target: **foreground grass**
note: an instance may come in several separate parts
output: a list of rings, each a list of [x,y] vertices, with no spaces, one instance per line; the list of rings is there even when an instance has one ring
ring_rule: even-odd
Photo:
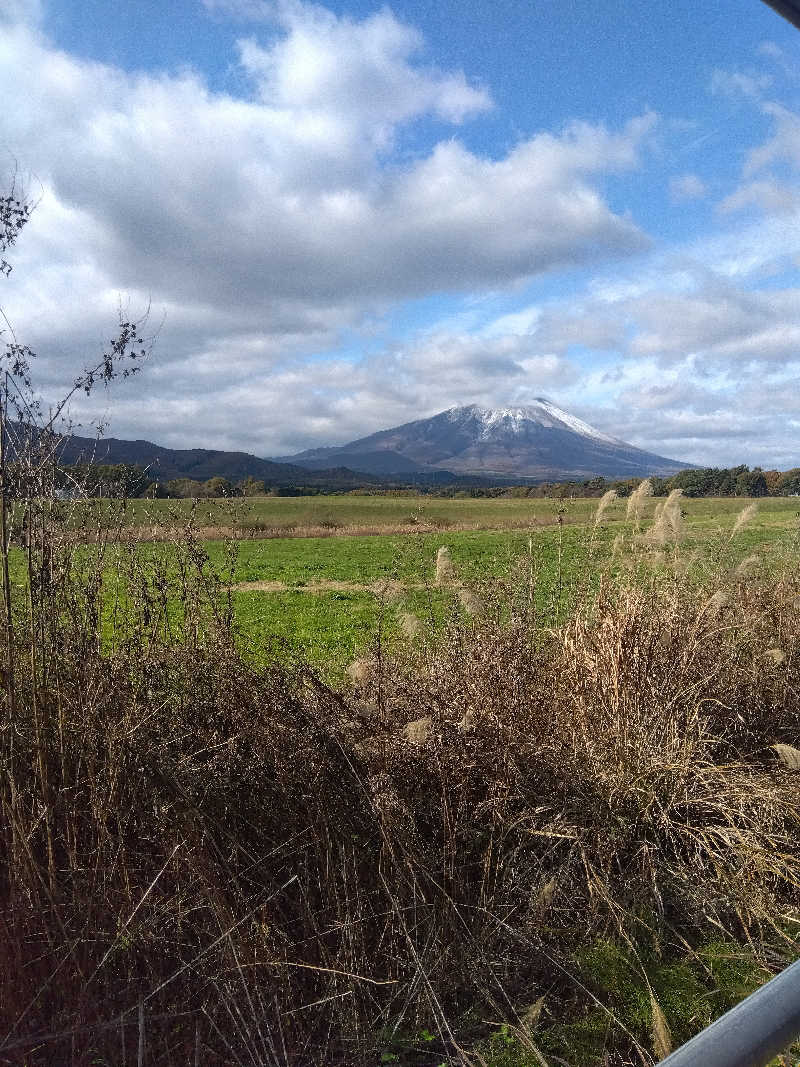
[[[134,1063],[135,1048],[152,1064],[407,1065],[649,1064],[797,954],[800,825],[794,751],[800,743],[800,590],[790,530],[782,541],[753,519],[731,538],[731,524],[696,536],[691,525],[680,543],[655,543],[617,524],[539,531],[542,542],[501,542],[496,534],[452,533],[454,569],[476,560],[474,589],[454,570],[446,584],[392,593],[271,593],[274,613],[265,616],[262,594],[231,591],[231,580],[255,563],[202,544],[191,531],[173,545],[50,546],[31,604],[21,593],[0,747],[0,1057],[17,1064]],[[424,535],[394,561],[394,574],[413,578],[430,569],[432,542]],[[309,663],[309,651],[321,661],[361,654],[357,671],[331,687]],[[756,543],[781,546],[770,563],[741,564]],[[402,613],[413,613],[421,630],[411,638],[401,626]]]

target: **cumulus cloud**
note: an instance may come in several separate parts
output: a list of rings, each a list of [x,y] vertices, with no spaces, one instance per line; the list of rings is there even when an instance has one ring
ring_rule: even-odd
[[[303,106],[286,106],[287,86],[267,103],[212,95],[190,73],[173,78],[131,77],[47,53],[25,34],[21,42],[0,44],[0,89],[32,99],[9,118],[8,140],[63,204],[88,212],[105,237],[97,256],[117,285],[127,288],[149,285],[167,300],[199,299],[224,307],[266,306],[277,299],[324,305],[353,299],[396,299],[436,291],[500,284],[604,256],[625,254],[642,247],[645,238],[631,222],[614,214],[590,181],[591,175],[635,166],[637,147],[653,120],[635,120],[617,135],[588,125],[573,125],[561,135],[538,134],[498,160],[476,155],[456,140],[441,141],[428,155],[406,167],[381,166],[378,148],[405,117],[435,105],[456,109],[452,91],[434,79],[410,79],[407,101],[348,85],[338,96],[350,99],[350,111],[311,106],[310,75],[298,90]],[[318,78],[330,81],[336,71],[326,70]],[[334,55],[325,62],[342,70]]]
[[[335,15],[320,7],[297,4],[280,7],[278,17],[285,34],[264,48],[254,38],[239,42],[241,65],[252,78],[261,100],[267,105],[297,116],[336,117],[337,123],[357,127],[381,145],[396,124],[429,112],[455,124],[492,106],[489,94],[483,88],[469,84],[463,72],[444,72],[412,63],[424,45],[421,35],[413,27],[401,22],[386,9],[361,21]]]
[[[222,440],[261,451],[277,438],[275,418],[291,421],[287,435],[315,418],[290,415],[282,389],[299,389],[291,374],[306,375],[306,357],[335,349],[344,331],[360,331],[399,302],[440,292],[478,292],[506,287],[548,272],[639,252],[648,240],[631,219],[612,210],[601,188],[605,177],[635,168],[656,117],[642,115],[616,131],[581,122],[526,138],[498,157],[474,151],[452,133],[493,106],[488,90],[459,70],[444,70],[429,62],[419,33],[386,9],[358,20],[299,2],[240,8],[240,15],[267,20],[238,44],[237,62],[250,89],[240,97],[212,91],[197,72],[132,73],[60,52],[32,25],[33,0],[16,0],[0,33],[0,95],[16,105],[3,111],[3,142],[29,175],[40,204],[16,251],[15,272],[4,286],[3,305],[19,333],[42,352],[41,374],[48,385],[71,379],[77,360],[107,337],[120,292],[133,310],[152,305],[154,323],[162,321],[156,358],[136,390],[139,434],[169,428],[172,441]],[[223,396],[234,378],[274,411],[269,435],[231,406],[225,430],[223,408],[192,394],[206,387]],[[426,150],[404,153],[405,131],[423,119],[435,133]],[[314,388],[310,370],[303,386],[309,406],[324,405],[332,385]],[[530,359],[551,359],[550,351],[509,354],[508,379]],[[118,422],[128,432],[134,421],[122,405]],[[342,371],[336,389],[351,389],[352,373]],[[325,379],[328,363],[317,359],[313,373]]]

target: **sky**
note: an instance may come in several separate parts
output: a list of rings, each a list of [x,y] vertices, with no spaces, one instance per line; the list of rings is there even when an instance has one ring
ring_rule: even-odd
[[[699,465],[800,467],[800,33],[759,0],[654,5],[648,0],[407,0],[383,7],[364,0],[329,0],[326,6],[295,0],[139,0],[0,0],[0,187],[22,186],[36,207],[11,256],[12,274],[0,280],[0,306],[16,338],[37,351],[35,375],[46,403],[57,400],[112,335],[118,316],[141,318],[153,348],[140,374],[71,404],[75,421],[107,420],[109,434],[177,447],[239,449],[269,457],[339,443],[459,405],[520,406],[542,395],[608,433],[654,452]]]

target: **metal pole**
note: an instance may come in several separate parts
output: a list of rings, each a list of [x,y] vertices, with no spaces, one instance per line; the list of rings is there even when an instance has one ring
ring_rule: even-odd
[[[800,2],[797,0],[765,0],[763,1],[798,28],[800,28]]]
[[[800,1033],[800,960],[787,968],[662,1061],[660,1067],[764,1067],[772,1059],[787,1048]]]

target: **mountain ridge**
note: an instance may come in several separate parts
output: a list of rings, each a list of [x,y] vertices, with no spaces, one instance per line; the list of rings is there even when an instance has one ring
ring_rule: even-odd
[[[565,480],[590,477],[644,477],[650,475],[671,475],[692,465],[652,453],[604,433],[541,396],[531,404],[490,409],[476,404],[449,408],[428,418],[413,421],[359,438],[342,445],[308,450],[279,459],[313,470],[340,458],[349,468],[387,475],[389,466],[396,464],[391,474],[418,473],[447,470],[457,475],[538,478],[544,480]]]
[[[313,471],[301,466],[260,458],[250,453],[200,448],[186,449],[172,449],[143,439],[129,440],[111,437],[85,438],[70,433],[58,444],[61,462],[71,464],[87,463],[128,464],[143,467],[154,481],[165,482],[186,477],[202,482],[218,475],[236,481],[251,477],[263,480],[267,486],[292,484],[352,486],[380,481],[377,476],[345,469],[339,464]]]

